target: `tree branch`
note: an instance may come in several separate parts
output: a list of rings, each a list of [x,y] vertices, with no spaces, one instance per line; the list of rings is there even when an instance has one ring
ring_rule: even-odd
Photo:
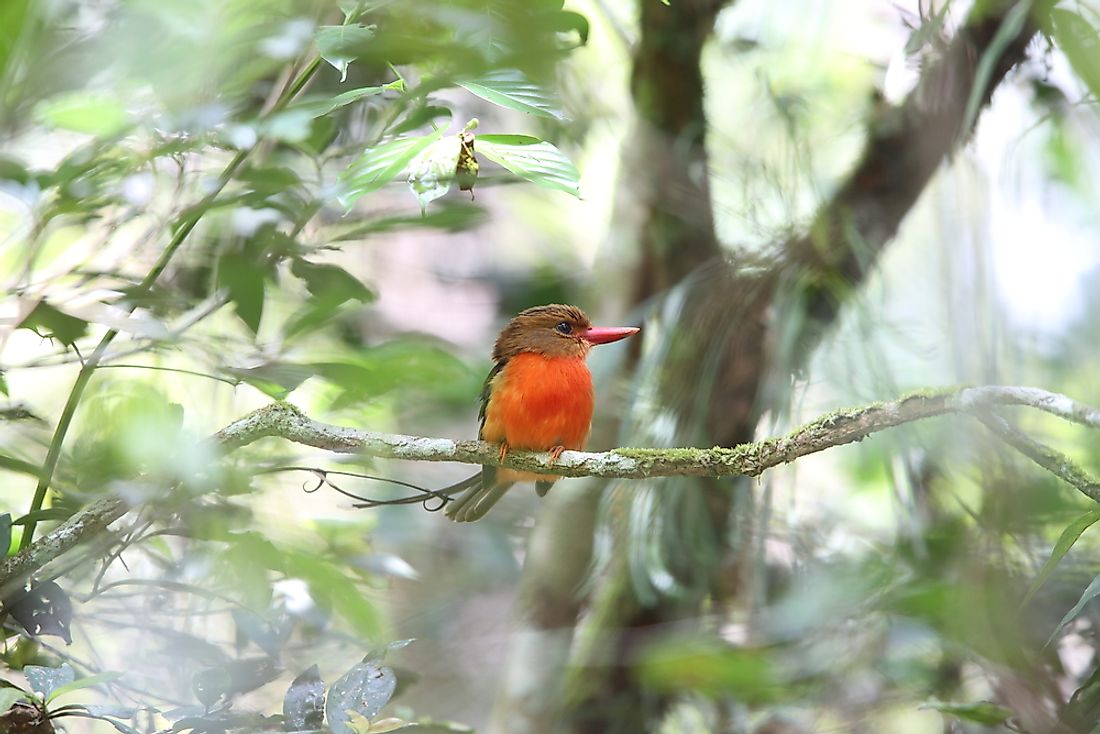
[[[660,449],[620,448],[600,453],[565,451],[553,465],[549,453],[511,450],[501,462],[498,444],[371,432],[316,422],[288,403],[274,403],[237,420],[215,435],[215,440],[232,450],[266,437],[279,437],[301,444],[340,453],[358,453],[376,457],[422,461],[445,461],[494,466],[565,476],[594,476],[627,479],[667,476],[756,476],[768,469],[826,449],[862,440],[873,433],[926,418],[957,413],[983,414],[991,408],[1013,405],[1031,407],[1083,425],[1100,429],[1100,410],[1078,403],[1066,396],[1035,388],[1004,386],[982,386],[926,391],[867,406],[830,413],[785,435],[733,447]]]
[[[110,523],[124,515],[129,508],[119,497],[107,497],[96,501],[71,517],[55,529],[15,555],[0,560],[0,599],[6,599],[23,583],[47,563],[60,556],[78,544],[103,532]]]
[[[666,476],[756,476],[768,469],[826,449],[851,443],[892,427],[932,417],[962,413],[973,414],[1008,443],[1092,499],[1100,502],[1100,484],[1065,456],[1032,440],[989,411],[1002,406],[1027,406],[1091,428],[1100,428],[1100,410],[1078,403],[1069,397],[1035,388],[1002,386],[981,386],[914,393],[895,400],[827,414],[784,435],[734,447],[662,449],[620,448],[600,453],[565,451],[552,466],[549,452],[510,451],[500,462],[498,445],[481,441],[459,441],[366,431],[318,422],[288,403],[274,403],[238,419],[212,437],[224,454],[271,436],[338,453],[355,453],[383,458],[490,465],[565,476],[595,476],[626,479]],[[123,500],[114,497],[99,499],[18,554],[0,561],[0,599],[7,596],[40,568],[80,543],[99,534],[129,509]]]

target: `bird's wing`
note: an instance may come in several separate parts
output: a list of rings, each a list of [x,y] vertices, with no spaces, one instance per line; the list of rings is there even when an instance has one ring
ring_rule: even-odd
[[[479,421],[479,438],[483,438],[483,432],[494,379],[499,375],[504,368],[507,362],[505,359],[495,364],[485,379],[480,396]]]
[[[495,364],[486,377],[480,397],[479,422],[479,439],[484,439],[483,434],[488,406],[491,397],[493,380],[501,373],[507,360],[501,360]],[[492,488],[496,485],[497,467],[483,466],[481,475],[482,479],[482,486],[486,488]]]

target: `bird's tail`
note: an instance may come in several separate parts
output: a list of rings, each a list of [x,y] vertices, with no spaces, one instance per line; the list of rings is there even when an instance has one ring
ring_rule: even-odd
[[[442,494],[452,495],[460,491],[464,492],[448,504],[444,512],[447,517],[457,522],[472,522],[480,519],[502,498],[512,482],[499,483],[494,481],[486,481],[485,472],[480,472],[438,491]]]

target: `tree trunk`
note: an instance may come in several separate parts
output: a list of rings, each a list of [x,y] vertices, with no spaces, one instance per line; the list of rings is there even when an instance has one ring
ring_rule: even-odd
[[[647,324],[662,339],[637,365],[636,392],[648,398],[632,405],[624,419],[624,444],[726,446],[751,440],[762,409],[782,402],[784,389],[888,243],[938,167],[971,131],[977,115],[1009,70],[1021,60],[1037,25],[1025,2],[982,2],[939,55],[925,66],[916,90],[898,107],[878,104],[859,163],[818,212],[807,234],[786,242],[776,260],[749,266],[724,254],[715,236],[707,180],[701,54],[721,3],[640,1],[642,33],[635,56],[632,88],[637,120],[626,146],[617,217],[633,224],[641,252],[635,297],[639,304],[660,296]],[[646,688],[635,666],[648,644],[697,624],[707,602],[729,602],[744,586],[742,556],[751,538],[750,489],[746,482],[678,479],[611,484],[603,503],[612,552],[597,560],[587,595],[593,533],[597,532],[597,489],[560,494],[543,508],[524,570],[518,614],[520,627],[494,722],[499,732],[637,732],[655,730],[674,698]]]

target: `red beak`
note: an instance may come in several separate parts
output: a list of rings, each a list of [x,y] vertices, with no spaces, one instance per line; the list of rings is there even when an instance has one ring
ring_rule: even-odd
[[[639,332],[640,328],[630,327],[591,327],[583,334],[583,338],[587,340],[590,344],[596,345],[614,342],[631,336]]]

